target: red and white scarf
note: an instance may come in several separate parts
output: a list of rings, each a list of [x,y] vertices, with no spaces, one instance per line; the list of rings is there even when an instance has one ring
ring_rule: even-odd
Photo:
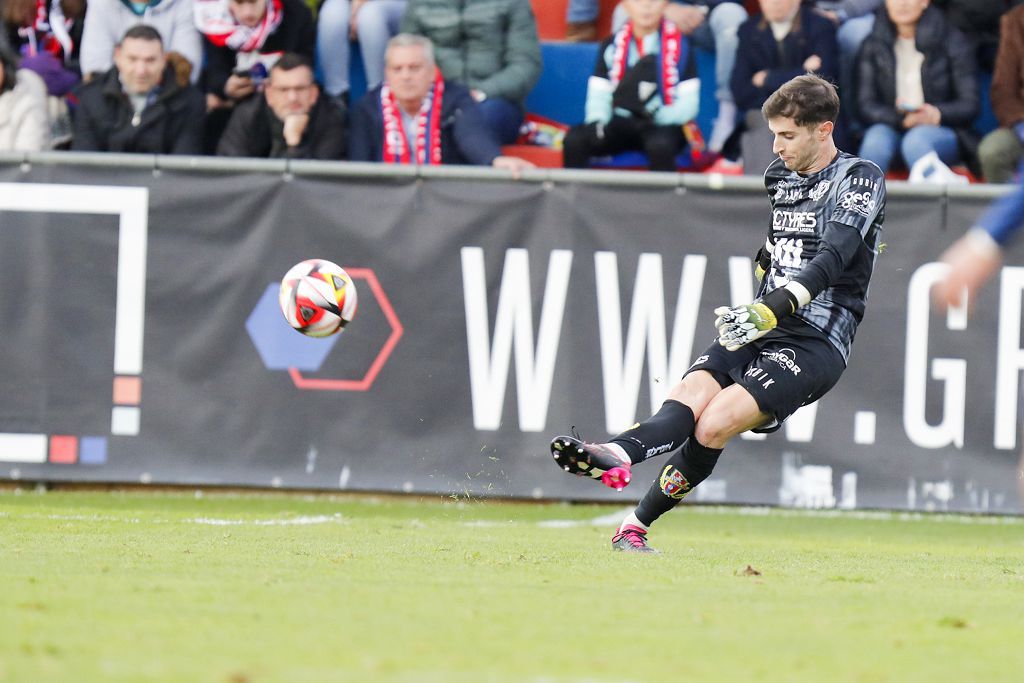
[[[251,52],[261,49],[268,37],[274,33],[280,25],[283,18],[282,0],[268,0],[264,17],[255,27],[248,27],[239,23],[230,12],[228,0],[194,0],[194,18],[196,27],[214,45],[242,52]]]
[[[60,58],[72,53],[74,46],[69,31],[72,22],[64,17],[59,0],[52,0],[52,7],[47,0],[36,0],[36,15],[31,25],[19,28],[19,36],[26,38],[28,42],[25,51],[25,56],[33,56],[41,52],[48,52]]]
[[[682,51],[682,35],[676,24],[663,19],[659,28],[660,58],[660,93],[663,104],[668,105],[672,103],[674,96],[674,89],[679,81],[679,67]],[[633,41],[633,22],[627,22],[616,34],[613,39],[614,49],[609,77],[613,87],[618,85],[629,66],[629,49]],[[643,56],[642,39],[636,42],[639,54]]]
[[[416,118],[416,158],[414,163],[418,165],[438,165],[442,164],[441,153],[441,141],[440,118],[443,103],[444,81],[439,70],[435,74],[433,87],[424,99]],[[385,163],[393,163],[408,164],[413,163],[412,156],[407,140],[401,111],[390,88],[384,82],[380,95],[384,129],[382,159]]]

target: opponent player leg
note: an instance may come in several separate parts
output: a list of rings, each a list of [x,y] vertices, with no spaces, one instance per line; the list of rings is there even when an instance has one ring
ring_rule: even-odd
[[[681,449],[667,460],[661,472],[635,510],[624,519],[612,541],[613,549],[629,552],[655,552],[646,542],[646,535],[649,528],[658,518],[679,504],[684,497],[711,474],[726,443],[737,434],[761,425],[769,420],[770,416],[762,412],[753,396],[741,385],[733,384],[723,389],[714,396],[701,413],[694,432]]]
[[[685,375],[656,414],[603,443],[586,443],[576,435],[556,437],[551,443],[551,452],[557,464],[568,473],[599,479],[607,486],[621,491],[631,480],[631,466],[654,456],[672,451],[680,446],[692,434],[697,415],[721,388],[710,373],[699,371]]]

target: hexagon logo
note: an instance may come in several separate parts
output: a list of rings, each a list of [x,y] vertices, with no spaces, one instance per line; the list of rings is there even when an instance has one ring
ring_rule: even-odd
[[[373,270],[366,268],[345,268],[352,279],[362,281],[361,296],[367,288],[378,304],[389,329],[389,333],[365,370],[350,377],[328,378],[312,378],[304,376],[303,372],[318,372],[344,333],[325,338],[310,338],[298,333],[289,326],[281,314],[278,303],[279,282],[269,284],[260,297],[245,323],[246,330],[265,366],[271,370],[286,370],[297,388],[308,390],[349,391],[365,391],[370,388],[405,331]]]

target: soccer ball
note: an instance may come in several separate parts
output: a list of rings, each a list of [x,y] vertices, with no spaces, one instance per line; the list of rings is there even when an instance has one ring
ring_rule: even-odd
[[[311,337],[326,337],[341,331],[354,318],[357,308],[357,292],[351,277],[344,269],[330,261],[319,259],[310,259],[301,262],[292,267],[282,279],[279,297],[280,307],[286,321],[297,331]]]

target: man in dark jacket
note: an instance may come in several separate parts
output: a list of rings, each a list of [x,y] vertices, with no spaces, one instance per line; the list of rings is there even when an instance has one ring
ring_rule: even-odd
[[[168,64],[161,37],[157,30],[147,25],[136,25],[127,31],[115,50],[113,68],[80,88],[77,95],[78,105],[75,111],[71,150],[76,151],[99,151],[162,154],[199,154],[201,149],[201,127],[205,108],[202,93],[191,85],[178,85],[174,71]]]
[[[736,62],[732,73],[731,86],[744,128],[741,144],[745,173],[760,176],[776,156],[772,151],[772,137],[761,111],[762,105],[782,84],[807,72],[812,72],[832,82],[836,81],[838,74],[838,51],[834,24],[808,7],[801,7],[800,0],[760,0],[761,13],[750,18],[738,28],[739,45]]]
[[[262,95],[251,98],[236,108],[216,150],[219,156],[337,160],[344,158],[346,150],[345,115],[340,109],[319,96],[319,90],[313,79],[313,70],[306,57],[293,53],[286,53],[272,67]]]
[[[519,158],[502,156],[498,141],[486,125],[468,89],[461,85],[443,79],[437,69],[430,40],[418,35],[400,34],[389,40],[385,58],[385,82],[367,93],[353,109],[352,116],[350,159],[354,161],[377,161],[420,165],[445,164],[490,165],[516,172],[533,165]]]
[[[947,22],[940,10],[929,6],[928,0],[886,0],[884,12],[879,12],[872,33],[863,44],[858,62],[858,114],[867,128],[860,150],[860,157],[873,161],[885,172],[899,151],[908,169],[932,151],[947,165],[962,161],[973,163],[978,141],[971,128],[979,109],[979,95],[976,80],[976,64],[971,46],[961,32]]]

